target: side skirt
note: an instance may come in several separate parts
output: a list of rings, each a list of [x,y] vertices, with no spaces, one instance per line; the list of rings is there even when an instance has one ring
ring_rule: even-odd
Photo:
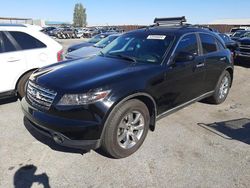
[[[167,111],[157,116],[156,119],[157,121],[171,114],[184,108],[196,102],[201,101],[201,100],[211,96],[213,93],[214,95],[214,91],[210,91],[212,92],[208,92],[196,98],[182,104]]]

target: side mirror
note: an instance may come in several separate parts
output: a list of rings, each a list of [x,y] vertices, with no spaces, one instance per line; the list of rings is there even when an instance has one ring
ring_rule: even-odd
[[[191,53],[185,52],[179,52],[176,56],[174,61],[177,62],[186,62],[193,61],[195,59],[195,55]]]

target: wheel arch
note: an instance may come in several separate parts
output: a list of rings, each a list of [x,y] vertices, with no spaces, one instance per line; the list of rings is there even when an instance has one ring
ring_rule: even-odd
[[[30,72],[33,72],[39,68],[34,68],[29,70],[28,70],[25,72],[20,76],[19,77],[16,82],[15,85],[15,89],[17,92],[17,87],[20,81],[23,76]]]
[[[230,88],[232,86],[234,75],[233,76],[234,72],[234,71],[232,67],[228,67],[224,70],[228,72],[229,72],[229,73],[231,77],[231,85]]]
[[[110,109],[106,118],[105,117],[105,121],[101,136],[101,140],[102,139],[106,128],[107,124],[108,121],[111,116],[112,112],[116,110],[121,105],[127,101],[133,99],[137,99],[143,102],[147,107],[149,111],[150,115],[150,130],[153,131],[155,130],[155,126],[157,113],[157,107],[156,103],[154,99],[150,94],[142,92],[138,92],[138,93],[131,94],[118,100],[118,101],[114,103]]]

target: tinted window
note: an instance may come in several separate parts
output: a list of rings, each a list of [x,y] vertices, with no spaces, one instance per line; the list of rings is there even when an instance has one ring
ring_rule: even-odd
[[[203,54],[205,54],[217,51],[216,39],[212,36],[207,34],[200,34],[201,42],[202,42]]]
[[[162,61],[164,57],[164,55],[168,50],[172,43],[174,39],[174,37],[173,36],[163,35],[149,35],[145,33],[140,35],[136,33],[134,33],[123,35],[112,42],[105,48],[101,51],[104,56],[116,58],[122,57],[129,57],[139,62],[148,63],[156,63],[160,64]]]
[[[32,49],[41,48],[46,47],[46,45],[42,43],[42,42],[31,36],[25,33],[21,32],[11,32],[13,31],[9,32],[17,42],[23,50]]]
[[[218,40],[216,40],[217,44],[219,50],[224,50],[225,48],[222,43]]]
[[[16,48],[15,47],[10,41],[4,33],[2,33],[2,43],[3,47],[2,51],[5,52],[9,52],[16,51]]]
[[[181,52],[185,52],[190,53],[196,55],[198,54],[198,46],[197,39],[195,34],[189,34],[191,35],[184,36],[179,43],[178,46],[176,50],[177,53]]]

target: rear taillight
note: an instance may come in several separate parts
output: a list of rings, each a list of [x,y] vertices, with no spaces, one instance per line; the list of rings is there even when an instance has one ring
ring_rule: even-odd
[[[63,60],[63,50],[60,50],[57,54],[57,60],[58,62]]]

